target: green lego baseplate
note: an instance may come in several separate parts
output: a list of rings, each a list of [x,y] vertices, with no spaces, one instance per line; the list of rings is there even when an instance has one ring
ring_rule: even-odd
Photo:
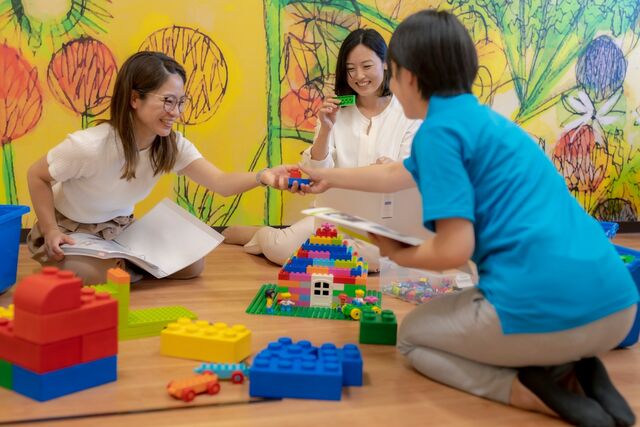
[[[256,294],[252,301],[246,309],[246,313],[271,316],[297,317],[323,319],[338,320],[354,320],[346,316],[340,311],[334,308],[322,307],[306,307],[296,306],[292,307],[291,311],[282,311],[279,304],[274,303],[272,313],[268,313],[266,309],[266,304],[265,291],[272,288],[276,293],[274,300],[277,301],[277,290],[278,286],[275,284],[263,284]],[[380,307],[382,303],[382,296],[381,292],[372,290],[367,290],[365,296],[374,296],[378,298],[376,306]]]
[[[97,291],[110,293],[114,299],[118,300],[118,335],[120,340],[125,340],[159,336],[166,325],[180,318],[188,318],[192,320],[197,319],[197,315],[184,307],[180,306],[168,306],[131,310],[129,309],[130,289],[130,284],[123,284],[111,283],[108,279],[108,284],[90,286]]]

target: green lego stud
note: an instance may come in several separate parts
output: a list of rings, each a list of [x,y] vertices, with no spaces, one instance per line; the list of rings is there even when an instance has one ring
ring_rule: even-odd
[[[340,100],[340,107],[350,106],[351,105],[355,105],[356,101],[356,99],[355,95],[341,95],[339,96],[335,96],[336,99]]]
[[[395,314],[390,310],[384,310],[378,314],[372,311],[365,311],[360,321],[360,328],[359,343],[364,344],[396,345],[397,340],[397,320]]]

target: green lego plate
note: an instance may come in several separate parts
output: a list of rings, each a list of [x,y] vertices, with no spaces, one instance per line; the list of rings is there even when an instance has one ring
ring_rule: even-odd
[[[266,311],[266,303],[265,292],[268,288],[277,291],[277,285],[273,284],[264,284],[258,291],[246,310],[246,313],[271,316],[300,317],[305,318],[327,319],[334,320],[355,320],[345,316],[343,313],[335,309],[324,307],[302,307],[296,306],[292,307],[291,311],[281,311],[281,306],[275,303],[272,314]],[[380,291],[367,290],[365,296],[374,296],[378,298],[378,307],[382,302],[382,295]]]

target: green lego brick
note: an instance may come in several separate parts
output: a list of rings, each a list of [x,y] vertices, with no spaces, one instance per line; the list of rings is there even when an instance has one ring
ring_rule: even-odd
[[[0,360],[0,386],[11,390],[13,389],[13,373],[12,375],[13,369],[12,364],[4,360]]]
[[[340,99],[340,107],[348,106],[351,105],[355,105],[356,101],[356,99],[355,95],[341,95],[339,96],[335,96],[339,101]]]
[[[278,287],[274,284],[263,284],[247,308],[245,313],[272,316],[297,317],[336,320],[352,320],[351,318],[347,318],[339,311],[333,308],[321,307],[306,307],[294,306],[291,311],[281,311],[279,304],[274,304],[272,313],[266,313],[266,301],[264,294],[267,289],[273,289],[277,291]],[[378,297],[378,304],[381,304],[382,298],[382,294],[378,291],[367,291],[366,294]]]
[[[397,320],[395,314],[390,310],[384,310],[378,314],[371,312],[363,312],[360,322],[360,327],[359,342],[362,344],[372,344],[395,345],[397,340]]]
[[[181,306],[166,306],[161,307],[133,310],[129,312],[127,327],[121,333],[121,339],[134,339],[147,337],[158,336],[167,324],[174,322],[178,319],[184,317],[194,320],[198,317],[189,310]]]

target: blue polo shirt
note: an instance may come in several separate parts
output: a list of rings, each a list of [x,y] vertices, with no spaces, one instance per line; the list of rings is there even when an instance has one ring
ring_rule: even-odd
[[[630,274],[598,223],[586,213],[569,192],[562,177],[545,154],[524,130],[479,102],[472,94],[430,98],[427,116],[415,136],[411,155],[403,164],[413,176],[422,195],[424,226],[435,231],[434,220],[449,218],[463,218],[473,222],[476,242],[472,259],[478,266],[480,278],[479,288],[496,309],[504,333],[541,333],[565,330],[589,323],[637,303],[640,296]]]

